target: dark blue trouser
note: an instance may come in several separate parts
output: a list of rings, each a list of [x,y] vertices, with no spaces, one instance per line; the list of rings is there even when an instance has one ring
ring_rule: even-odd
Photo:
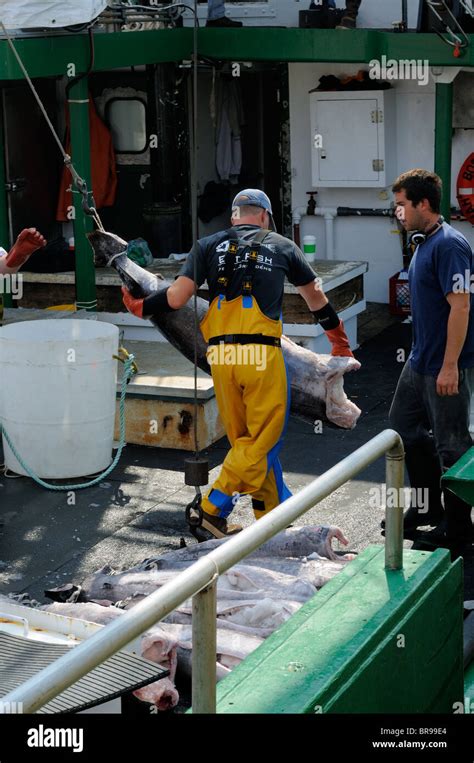
[[[452,466],[473,445],[469,429],[471,394],[474,388],[474,369],[460,370],[459,394],[451,396],[441,396],[436,393],[436,377],[415,373],[409,360],[405,365],[400,377],[389,414],[391,426],[401,435],[405,447],[407,468],[412,488],[427,488],[429,492],[429,510],[435,512],[441,509],[441,496],[440,481],[442,473]],[[444,493],[448,538],[460,540],[472,532],[471,507],[446,489]]]
[[[361,2],[361,0],[346,0],[346,10],[351,14],[355,16],[357,13],[359,9]]]

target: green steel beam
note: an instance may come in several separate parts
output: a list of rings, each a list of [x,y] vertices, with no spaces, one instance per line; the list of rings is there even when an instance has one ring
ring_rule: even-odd
[[[98,33],[94,35],[95,60],[94,71],[160,62],[178,61],[189,57],[192,49],[192,29],[178,29],[123,33]],[[61,76],[66,74],[73,63],[77,74],[87,71],[90,58],[89,38],[87,34],[73,34],[66,36],[54,36],[16,39],[15,45],[31,77]],[[5,40],[0,40],[0,80],[11,80],[22,79],[23,75]]]
[[[451,166],[452,162],[452,134],[453,112],[453,84],[436,83],[435,135],[435,172],[441,177],[443,185],[443,192],[441,204],[441,212],[447,222],[450,221]]]
[[[299,29],[266,28],[264,32],[257,27],[232,30],[214,29],[203,29],[199,31],[199,50],[201,54],[215,58],[239,61],[244,60],[294,62],[338,62],[347,63],[354,62],[367,63],[384,55],[389,59],[427,59],[431,65],[443,66],[474,66],[474,35],[470,36],[471,44],[466,52],[459,58],[453,57],[453,49],[441,41],[436,34],[397,33],[363,29],[353,30],[350,35],[341,30]]]
[[[351,31],[350,36],[346,31],[293,28],[289,29],[248,27],[234,30],[201,28],[198,32],[199,51],[203,55],[222,60],[244,61],[319,62],[366,63],[385,55],[389,59],[427,59],[431,65],[474,67],[474,35],[469,35],[471,43],[458,59],[453,56],[453,49],[441,41],[436,34],[398,33],[362,29]],[[193,28],[178,29],[123,33],[98,33],[94,34],[95,48],[95,71],[129,66],[181,60],[192,57]],[[78,73],[86,71],[89,60],[89,42],[86,33],[17,39],[16,46],[31,76],[38,77],[65,75],[70,64],[74,64]],[[22,74],[5,40],[0,40],[0,80],[22,79]]]
[[[73,219],[75,246],[76,300],[77,307],[92,310],[96,309],[96,296],[95,273],[91,248],[86,237],[86,233],[92,231],[94,227],[91,218],[85,215],[82,209],[82,194],[73,193],[74,215]],[[74,166],[79,175],[86,181],[88,190],[92,192],[90,157],[89,106],[89,100],[88,81],[86,76],[70,88],[69,96],[69,107],[71,134],[71,153]]]

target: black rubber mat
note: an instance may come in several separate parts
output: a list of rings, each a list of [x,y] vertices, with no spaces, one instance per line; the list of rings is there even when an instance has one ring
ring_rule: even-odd
[[[169,675],[169,671],[150,661],[132,654],[120,651],[95,668],[41,708],[37,713],[54,713],[77,712],[118,697],[122,694],[142,687]],[[61,645],[29,640],[22,637],[0,632],[0,698],[15,689],[66,653],[70,651],[70,647]]]

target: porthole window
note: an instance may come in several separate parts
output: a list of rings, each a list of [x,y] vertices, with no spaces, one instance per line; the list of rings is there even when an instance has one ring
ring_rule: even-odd
[[[112,133],[114,146],[116,153],[138,154],[143,153],[147,147],[146,122],[146,105],[143,100],[136,98],[113,98],[107,102],[105,117]]]

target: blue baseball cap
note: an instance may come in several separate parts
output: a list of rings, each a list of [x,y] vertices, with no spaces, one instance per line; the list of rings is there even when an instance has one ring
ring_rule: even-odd
[[[262,191],[258,189],[244,189],[236,195],[232,203],[232,212],[236,208],[243,206],[254,206],[262,208],[268,212],[271,228],[274,232],[276,230],[273,218],[271,202],[268,196]]]

